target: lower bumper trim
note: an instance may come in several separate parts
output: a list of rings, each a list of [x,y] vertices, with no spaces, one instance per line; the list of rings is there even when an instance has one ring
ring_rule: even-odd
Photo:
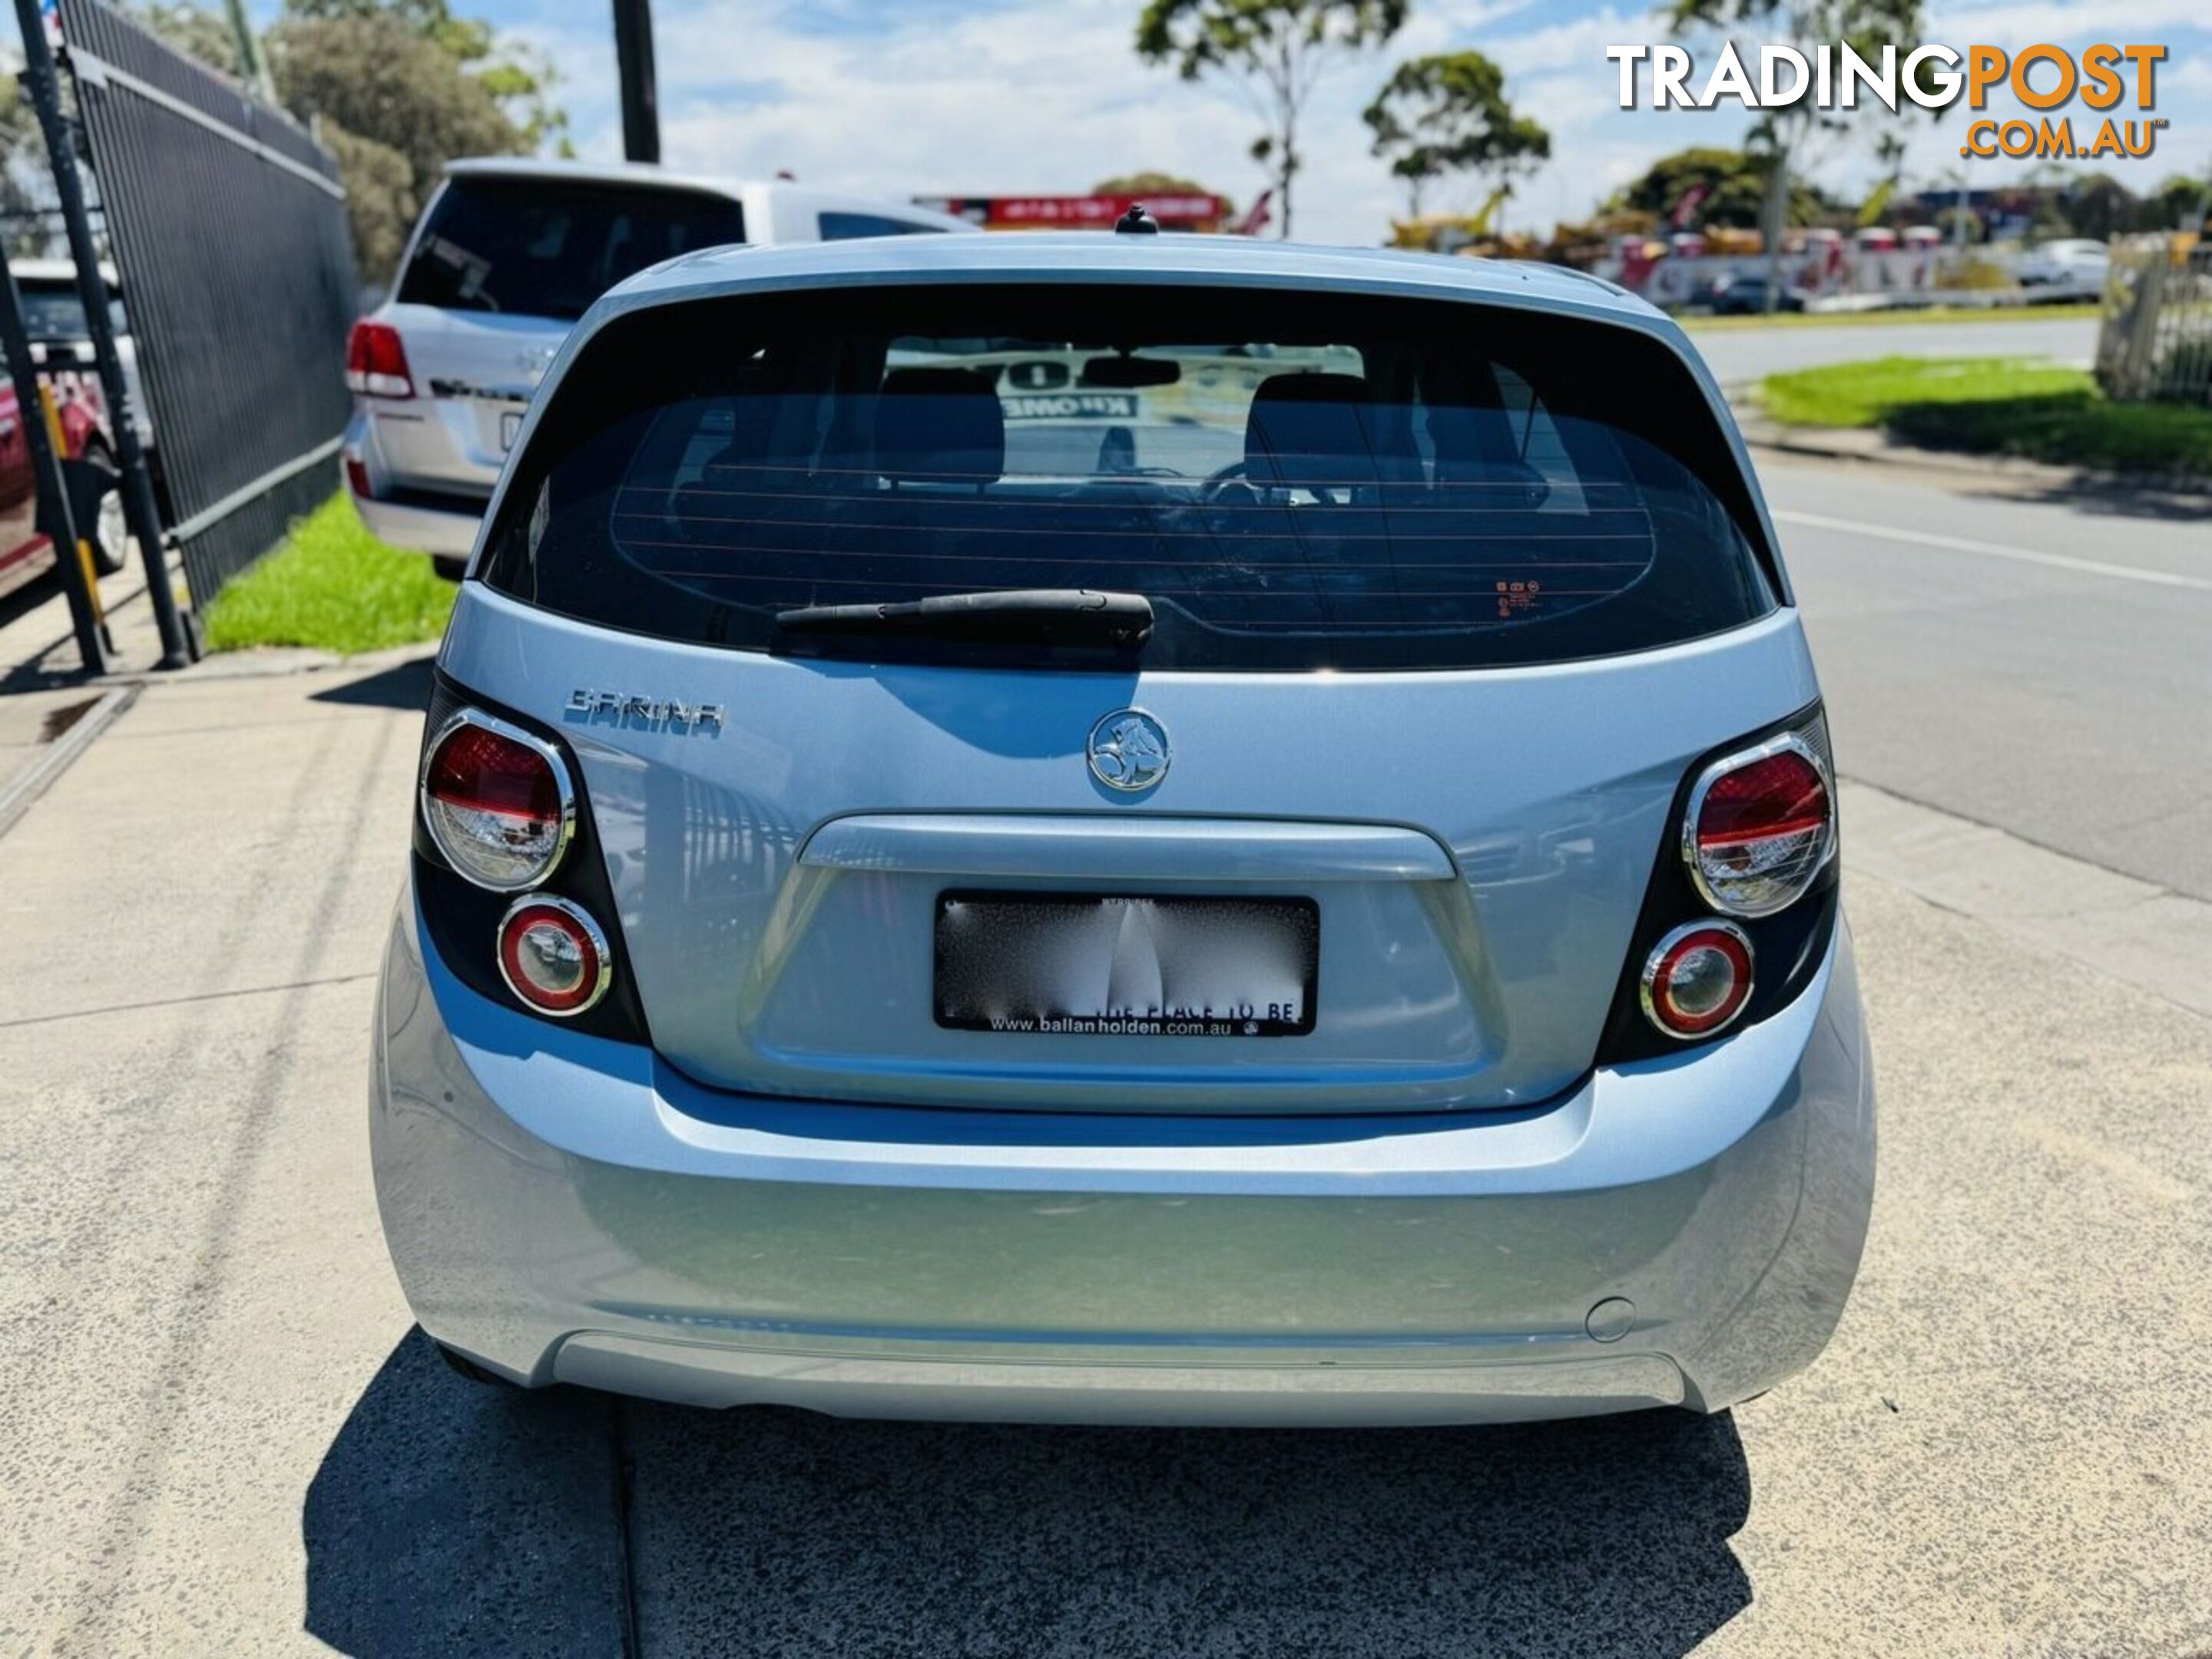
[[[1153,1358],[1058,1355],[1041,1359],[965,1359],[936,1346],[926,1353],[896,1352],[894,1344],[848,1352],[687,1343],[584,1331],[561,1344],[553,1372],[562,1382],[693,1406],[781,1405],[854,1418],[1035,1423],[1238,1426],[1432,1426],[1538,1420],[1683,1405],[1687,1395],[1680,1370],[1664,1354],[1645,1353],[1514,1360],[1422,1346],[1408,1359],[1383,1361],[1372,1348],[1292,1361],[1233,1350],[1178,1351]]]

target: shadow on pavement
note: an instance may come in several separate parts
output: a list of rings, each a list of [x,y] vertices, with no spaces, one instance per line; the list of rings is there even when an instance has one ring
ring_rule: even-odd
[[[424,655],[314,693],[311,700],[329,704],[384,708],[418,712],[426,709],[429,702],[434,664],[434,657]]]
[[[715,1413],[557,1389],[526,1396],[456,1378],[418,1332],[399,1344],[356,1405],[308,1489],[304,1509],[307,1632],[347,1655],[623,1653],[634,1616],[647,1653],[664,1655],[1041,1656],[1565,1654],[1676,1659],[1749,1605],[1750,1584],[1729,1542],[1747,1517],[1751,1479],[1733,1419],[1669,1413],[1516,1428],[1352,1432],[1157,1431],[865,1423],[766,1407]]]
[[[569,1389],[526,1395],[468,1382],[453,1374],[418,1330],[398,1345],[356,1404],[309,1486],[303,1508],[307,1632],[341,1652],[369,1659],[485,1654],[611,1656],[624,1651],[626,1616],[610,1401]]]
[[[1728,1541],[1748,1514],[1750,1476],[1732,1419],[1668,1413],[1508,1429],[1338,1432],[1146,1431],[868,1424],[765,1409],[718,1414],[633,1402],[620,1406],[630,1466],[631,1547],[640,1628],[651,1654],[985,1655],[1621,1655],[1674,1659],[1749,1604],[1750,1585]]]
[[[2209,514],[2207,489],[2172,489],[2148,481],[2134,485],[2093,478],[1970,492],[1978,498],[2006,502],[2030,501],[2094,515],[2202,525]]]

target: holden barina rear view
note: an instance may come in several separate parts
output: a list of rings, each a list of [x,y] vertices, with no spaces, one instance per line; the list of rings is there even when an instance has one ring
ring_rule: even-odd
[[[375,1172],[389,1248],[421,1326],[465,1375],[533,1388],[562,1381],[696,1404],[778,1403],[857,1416],[1253,1424],[1453,1423],[1733,1404],[1806,1367],[1827,1341],[1856,1274],[1872,1194],[1874,1095],[1838,880],[1836,793],[1820,697],[1768,517],[1729,418],[1696,355],[1660,313],[1575,273],[1195,237],[920,238],[691,256],[633,278],[591,309],[554,367],[509,459],[443,647],[424,737],[410,871],[384,965],[371,1094]]]

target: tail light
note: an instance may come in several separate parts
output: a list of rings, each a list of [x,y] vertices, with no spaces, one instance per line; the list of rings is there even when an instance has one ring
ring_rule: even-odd
[[[612,981],[611,956],[606,936],[589,914],[574,902],[555,897],[531,896],[517,901],[508,910],[498,931],[498,957],[501,975],[514,994],[533,1010],[558,1018],[572,1017],[592,1008],[605,994]]]
[[[1662,938],[1646,959],[1640,981],[1642,1009],[1652,1024],[1672,1037],[1698,1038],[1717,1034],[1735,1020],[1748,1002],[1753,987],[1752,942],[1741,928],[1726,921],[1711,921],[1680,926]]]
[[[349,334],[345,379],[349,389],[357,393],[392,398],[409,398],[416,395],[404,344],[397,329],[387,324],[365,319],[356,322]]]
[[[420,790],[422,821],[436,849],[456,872],[479,887],[507,893],[537,886],[552,873],[574,831],[574,797],[567,767],[556,750],[527,732],[466,708],[449,718],[429,744],[422,768]]]
[[[1657,1059],[1771,1017],[1797,998],[1820,972],[1838,917],[1836,798],[1825,714],[1817,701],[1783,720],[1705,751],[1689,765],[1677,786],[1668,822],[1674,826],[1660,847],[1595,1057],[1601,1066]]]
[[[1717,912],[1739,918],[1759,918],[1785,909],[1806,892],[1834,850],[1834,799],[1826,765],[1802,736],[1792,731],[1714,762],[1699,775],[1690,796],[1683,827],[1683,857],[1699,896]]]

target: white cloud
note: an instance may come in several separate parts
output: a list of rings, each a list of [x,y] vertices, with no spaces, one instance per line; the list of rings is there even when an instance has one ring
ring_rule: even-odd
[[[789,169],[807,181],[888,195],[1079,191],[1111,173],[1152,167],[1186,173],[1249,203],[1265,181],[1247,152],[1260,124],[1233,93],[1141,64],[1132,49],[1136,0],[1054,0],[1049,5],[902,0],[658,0],[656,23],[665,155],[672,164],[743,175]],[[1510,95],[1553,131],[1553,161],[1520,187],[1507,222],[1528,228],[1580,216],[1660,154],[1687,144],[1740,143],[1746,112],[1620,112],[1607,46],[1661,40],[1662,25],[1642,6],[1559,0],[1426,0],[1387,51],[1340,64],[1316,95],[1304,131],[1297,230],[1310,239],[1370,243],[1382,238],[1401,198],[1369,149],[1358,112],[1394,62],[1404,57],[1474,46],[1505,67]],[[2166,40],[2174,51],[2160,75],[2160,113],[2173,121],[2154,160],[2114,164],[2133,183],[2201,166],[2212,144],[2212,44],[2203,0],[2135,0],[2093,9],[2076,0],[1935,0],[1926,38],[1948,43]],[[620,154],[611,46],[599,5],[507,0],[540,9],[513,28],[562,68],[579,148],[587,156]],[[1913,175],[1928,182],[1959,167],[1964,111],[1906,122]],[[1862,132],[1814,158],[1814,176],[1846,193],[1870,182],[1872,147]],[[1434,194],[1438,207],[1470,207],[1487,192],[1472,183]],[[2019,177],[2027,163],[1975,161],[1977,183]],[[2004,119],[2014,109],[2000,98],[1988,112]]]

